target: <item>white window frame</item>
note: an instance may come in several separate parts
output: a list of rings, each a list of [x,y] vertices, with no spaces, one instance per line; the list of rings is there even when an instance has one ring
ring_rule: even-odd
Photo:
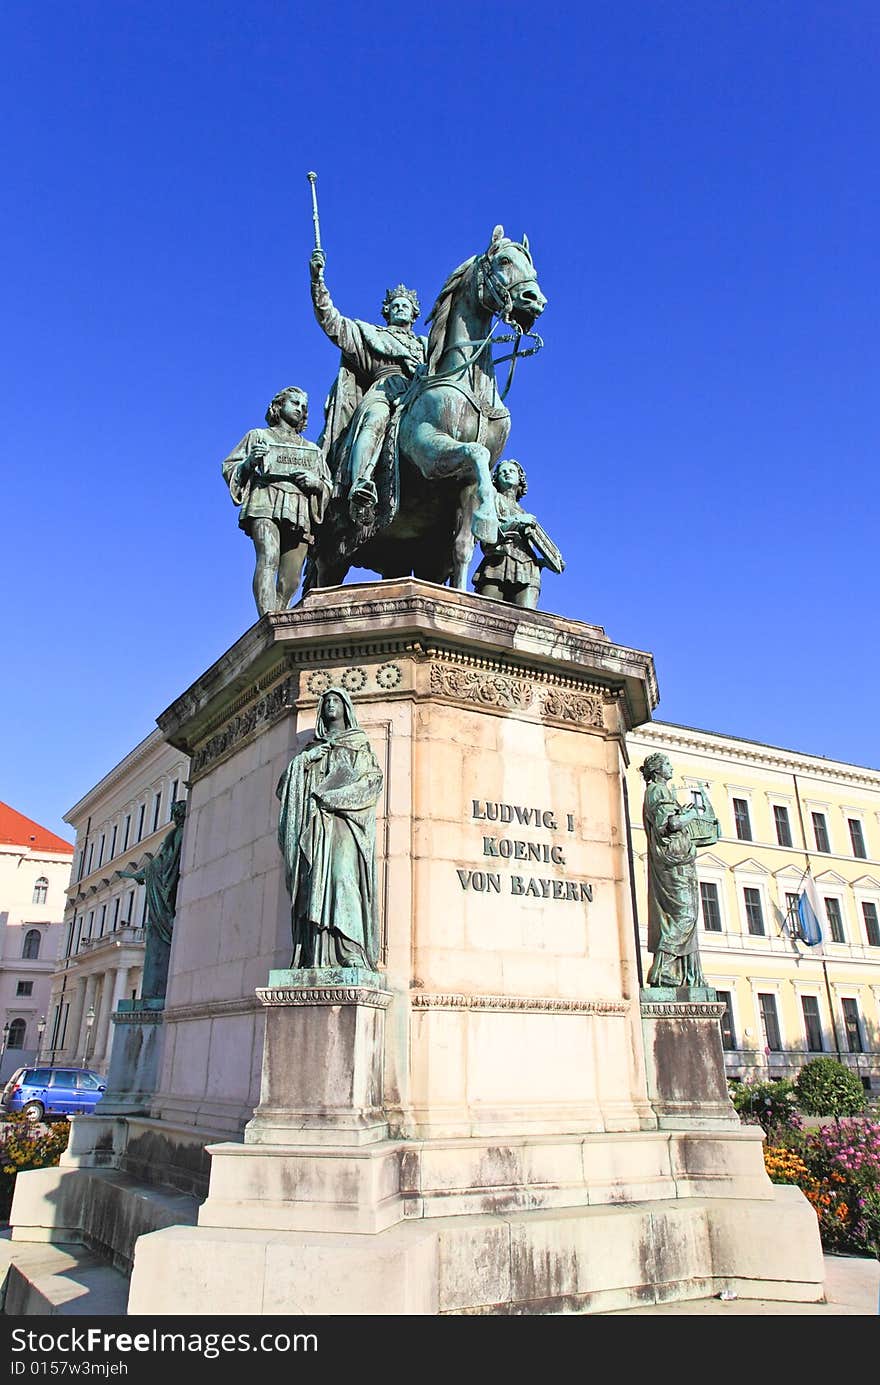
[[[808,840],[808,851],[816,853],[823,857],[839,855],[835,848],[832,826],[832,819],[834,815],[834,806],[826,802],[803,799],[804,822],[809,831]],[[814,812],[819,813],[824,817],[829,846],[827,852],[820,851],[816,842],[815,827],[812,816]]]
[[[754,789],[732,784],[725,784],[728,798],[728,809],[731,828],[730,840],[737,842],[756,843],[759,839],[756,834],[756,828],[754,806]],[[747,839],[740,838],[736,829],[736,816],[733,802],[734,798],[746,800],[747,805],[751,837]]]
[[[878,924],[880,924],[880,882],[869,876],[864,876],[850,883],[855,903],[857,922],[857,937],[860,944],[868,950],[868,956],[880,957],[880,949],[869,943],[862,902],[870,902],[874,904],[877,910]],[[856,934],[852,933],[852,940],[856,942]]]
[[[729,930],[725,883],[728,873],[728,869],[725,863],[710,853],[700,852],[697,856],[698,902],[699,933],[701,940],[705,938],[720,940]],[[721,924],[721,932],[711,932],[705,929],[703,921],[702,901],[700,897],[699,883],[713,883],[717,888],[719,912]]]
[[[744,1031],[740,1024],[740,1013],[737,989],[737,977],[712,975],[709,983],[713,988],[727,992],[730,996],[730,1021],[732,1026],[734,1039],[734,1047],[723,1052],[733,1054],[741,1051],[744,1047]]]
[[[784,794],[772,793],[767,796],[769,820],[772,833],[772,845],[781,850],[799,850],[796,838],[796,806],[793,798]],[[778,840],[774,811],[775,807],[784,808],[787,813],[792,843],[790,847],[783,846]]]
[[[843,819],[843,829],[850,859],[857,861],[866,861],[872,859],[869,844],[869,836],[863,810],[842,806],[841,811]],[[866,854],[861,857],[855,855],[849,825],[851,820],[859,823]]]
[[[732,868],[735,886],[742,938],[750,943],[768,942],[775,936],[770,927],[773,920],[770,907],[768,887],[769,872],[752,859]],[[764,934],[755,934],[750,931],[744,893],[746,887],[755,888],[759,890],[764,929]]]
[[[774,994],[776,1002],[776,1016],[780,1034],[781,1049],[765,1052],[767,1044],[758,1045],[758,1050],[768,1062],[775,1057],[778,1059],[786,1053],[789,1047],[788,1038],[784,1028],[784,1007],[781,1002],[782,996],[783,981],[776,978],[767,980],[753,977],[749,979],[752,992],[756,1036],[764,1037],[762,1014],[759,998],[759,994]]]
[[[816,1052],[818,1057],[820,1052],[808,1049],[806,1026],[803,1012],[802,999],[805,996],[816,999],[823,1047],[821,1051],[821,1055],[833,1054],[835,1048],[832,1029],[827,1012],[827,997],[823,997],[821,986],[808,984],[795,985],[796,1004],[801,1025],[805,1052],[812,1053]]]
[[[840,1023],[841,1053],[856,1058],[870,1053],[865,1023],[864,1005],[861,986],[839,983],[834,986],[838,1004]],[[855,1002],[857,1010],[857,1019],[861,1046],[860,1050],[851,1050],[847,1040],[847,1027],[843,1004],[844,1000],[850,1000]]]

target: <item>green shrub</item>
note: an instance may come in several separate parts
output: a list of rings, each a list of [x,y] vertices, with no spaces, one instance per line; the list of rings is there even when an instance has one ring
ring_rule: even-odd
[[[830,1057],[820,1057],[809,1062],[802,1068],[795,1083],[795,1091],[798,1104],[806,1114],[817,1116],[854,1116],[865,1110],[866,1098],[860,1081],[845,1065]]]
[[[70,1128],[68,1120],[62,1120],[49,1125],[35,1123],[18,1113],[10,1113],[0,1126],[0,1218],[9,1218],[17,1172],[57,1165],[68,1143]]]

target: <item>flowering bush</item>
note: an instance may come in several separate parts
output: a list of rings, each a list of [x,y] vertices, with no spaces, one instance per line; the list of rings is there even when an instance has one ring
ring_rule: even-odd
[[[744,1124],[760,1124],[768,1136],[778,1143],[784,1142],[784,1132],[799,1132],[803,1125],[796,1109],[796,1097],[793,1083],[789,1078],[776,1081],[763,1081],[731,1084],[730,1091],[731,1101]]]
[[[16,1175],[21,1171],[57,1165],[68,1143],[70,1127],[68,1121],[63,1120],[50,1125],[43,1125],[30,1121],[19,1113],[11,1113],[0,1126],[0,1216],[7,1218],[11,1207]]]
[[[801,1137],[797,1149],[776,1145],[766,1146],[764,1152],[765,1167],[772,1182],[797,1184],[816,1210],[823,1247],[827,1250],[847,1251],[880,1256],[880,1124],[870,1120],[849,1119],[827,1126]]]

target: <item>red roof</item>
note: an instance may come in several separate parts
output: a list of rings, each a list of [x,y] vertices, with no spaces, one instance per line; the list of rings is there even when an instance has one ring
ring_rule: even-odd
[[[72,854],[73,845],[4,803],[0,801],[0,843],[19,845],[37,851]]]

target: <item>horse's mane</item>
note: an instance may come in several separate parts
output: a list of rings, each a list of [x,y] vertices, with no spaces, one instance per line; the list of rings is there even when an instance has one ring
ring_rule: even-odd
[[[426,321],[431,324],[428,341],[426,371],[428,375],[436,373],[444,348],[451,303],[454,296],[478,259],[478,255],[473,255],[452,272],[440,292]]]

